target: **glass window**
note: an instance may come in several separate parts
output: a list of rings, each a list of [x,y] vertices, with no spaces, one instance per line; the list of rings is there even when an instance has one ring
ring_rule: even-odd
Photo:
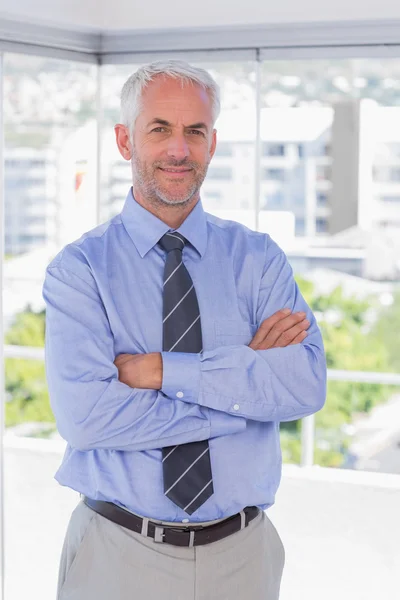
[[[304,218],[300,217],[295,219],[295,232],[296,236],[303,236],[305,233],[305,222]]]
[[[264,170],[263,168],[263,180],[267,180],[267,181],[271,180],[278,181],[284,181],[285,177],[285,171],[286,170],[282,169],[265,168]]]
[[[233,144],[228,142],[218,141],[216,150],[215,155],[216,157],[220,156],[221,157],[231,157],[233,154],[233,148],[234,148]]]
[[[318,163],[316,171],[316,177],[318,181],[330,181],[331,174],[331,170],[330,167],[323,165],[319,165]]]
[[[259,208],[263,208],[269,210],[273,210],[282,207],[284,200],[282,192],[278,191],[277,192],[265,195],[264,198],[264,205]]]
[[[281,144],[263,143],[262,151],[262,155],[265,156],[285,156],[285,145]]]
[[[317,218],[316,221],[316,229],[317,233],[325,233],[328,231],[328,227],[327,220],[323,218]]]
[[[400,279],[398,233],[393,231],[400,223],[396,210],[399,202],[400,164],[400,135],[397,125],[400,113],[400,59],[302,60],[264,61],[261,66],[261,136],[263,144],[285,145],[286,176],[279,184],[285,199],[285,209],[295,215],[295,235],[307,238],[298,242],[287,239],[284,246],[302,287],[312,290],[310,302],[317,314],[324,337],[329,368],[336,369],[399,371],[398,335],[394,342],[392,318],[397,324],[400,305],[398,294],[382,302],[393,302],[393,309],[383,307],[378,290],[383,281],[393,290]],[[394,470],[395,443],[388,443],[386,452],[377,453],[372,459],[352,454],[358,442],[364,443],[362,422],[373,428],[372,406],[385,405],[395,392],[383,386],[329,381],[327,405],[316,417],[316,462],[325,465],[375,469],[385,472]],[[294,447],[300,448],[300,430],[283,424],[281,428],[284,460],[298,461]],[[326,239],[331,229],[338,235],[321,248],[322,239],[314,243],[315,235]],[[350,308],[352,291],[359,296],[354,314]],[[363,250],[368,258],[354,257],[356,249]],[[263,189],[267,207],[271,207],[271,196]],[[374,298],[371,302],[367,288],[373,278],[374,282],[369,290]],[[357,280],[349,280],[346,275],[357,275]],[[300,198],[304,199],[302,206],[295,202]],[[381,434],[385,435],[385,426],[381,425]],[[344,396],[347,408],[343,414]],[[266,175],[263,168],[261,174],[263,181]],[[270,187],[278,184],[270,180]]]
[[[388,203],[396,203],[394,204],[400,203],[400,196],[381,196],[380,198],[383,202]]]
[[[382,183],[395,183],[400,182],[400,167],[376,166],[374,169],[374,177],[377,182]]]
[[[5,343],[18,353],[15,347],[32,347],[40,352],[44,344],[44,306],[42,288],[46,267],[59,249],[95,225],[96,179],[96,66],[24,55],[4,54],[4,147],[5,247],[3,304]],[[55,595],[59,554],[67,522],[60,515],[59,508],[65,501],[65,490],[57,496],[58,488],[53,479],[61,459],[61,451],[52,456],[46,451],[29,450],[33,438],[54,438],[61,448],[65,447],[56,431],[55,420],[49,402],[43,361],[14,357],[5,359],[5,421],[7,438],[16,441],[5,447],[6,495],[5,520],[7,524],[5,535],[5,598],[22,598],[29,595],[27,581],[31,590],[40,590],[40,598],[51,598]],[[71,506],[76,503],[76,495],[71,492]],[[37,547],[33,551],[32,539]]]
[[[95,75],[96,67],[84,64],[31,56],[6,54],[4,60],[5,85],[4,104],[5,174],[5,209],[10,229],[7,233],[6,255],[18,255],[29,252],[44,242],[57,248],[80,236],[82,232],[95,225],[96,178],[95,174],[96,130],[95,115],[96,79]],[[27,229],[32,223],[31,214],[25,215],[27,209],[35,211],[36,227],[42,225],[42,234],[30,235]],[[90,168],[81,169],[76,163],[83,159],[90,162]],[[78,171],[81,185],[76,186]]]
[[[208,169],[207,176],[208,179],[229,180],[232,180],[233,176],[233,173],[231,168],[227,167],[214,167],[210,166]]]
[[[397,126],[400,108],[400,60],[301,60],[267,61],[261,64],[261,128],[256,132],[256,66],[250,62],[224,62],[203,64],[221,85],[222,113],[216,124],[219,143],[201,192],[205,209],[219,216],[240,221],[254,229],[256,182],[260,188],[260,214],[288,255],[297,279],[322,329],[329,369],[399,373],[400,295],[396,292],[400,278],[398,235],[399,228],[400,136]],[[4,62],[5,214],[4,310],[6,343],[13,346],[43,347],[44,317],[41,292],[44,269],[57,250],[96,224],[96,66],[6,53]],[[24,598],[26,581],[46,598],[54,596],[58,556],[67,523],[60,523],[52,479],[62,457],[46,453],[35,459],[32,452],[6,449],[6,472],[17,493],[9,498],[6,516],[6,598]],[[329,381],[326,408],[315,416],[315,462],[324,466],[386,472],[399,471],[397,440],[390,436],[397,390],[385,385]],[[47,394],[43,362],[11,357],[5,360],[7,435],[59,440]],[[122,85],[138,65],[109,65],[101,68],[102,86],[101,221],[119,213],[131,184],[131,165],[118,154],[112,126],[119,121],[119,96]],[[299,462],[301,453],[299,422],[281,425],[283,458],[287,462]],[[21,515],[37,528],[37,535],[31,535],[40,560],[38,569],[29,545],[21,539]],[[39,498],[46,525],[30,513],[32,497]],[[256,135],[261,137],[261,168],[255,181]],[[372,431],[385,447],[366,448],[368,432]],[[331,228],[338,235],[327,240]],[[71,509],[77,498],[71,494]],[[60,537],[56,548],[53,535]],[[379,420],[373,408],[379,406]]]

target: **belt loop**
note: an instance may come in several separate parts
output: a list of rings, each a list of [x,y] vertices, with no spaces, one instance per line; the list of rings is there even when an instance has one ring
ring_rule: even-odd
[[[154,541],[154,542],[159,543],[163,543],[164,533],[164,528],[156,526],[155,528]]]
[[[194,542],[195,532],[196,531],[192,530],[190,532],[189,542],[189,546],[187,547],[192,547],[194,546]]]
[[[244,511],[240,511],[241,523],[241,530],[243,530],[246,526],[246,515]]]
[[[148,536],[148,527],[149,519],[145,517],[143,517],[142,524],[141,535],[142,535],[146,537]]]

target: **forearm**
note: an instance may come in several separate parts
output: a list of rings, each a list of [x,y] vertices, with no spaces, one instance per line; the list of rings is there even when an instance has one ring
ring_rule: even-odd
[[[173,402],[162,393],[152,390],[132,389],[117,380],[76,384],[72,386],[58,386],[58,391],[50,384],[50,397],[60,433],[73,447],[83,451],[99,449],[134,451],[157,449],[166,446],[202,440],[242,431],[246,425],[244,419],[238,423],[228,423],[225,415],[209,408],[188,404],[178,400]]]
[[[326,392],[326,370],[324,354],[319,346],[298,344],[284,348],[276,348],[269,350],[254,351],[246,346],[226,346],[195,356],[187,354],[163,355],[164,371],[162,391],[173,399],[179,391],[182,400],[189,403],[205,406],[233,415],[259,421],[287,421],[299,419],[319,410],[324,404]]]
[[[122,354],[117,357],[114,362],[118,369],[118,380],[132,388],[158,390],[162,387],[163,366],[161,353],[150,353],[148,354]]]
[[[148,450],[205,439],[242,431],[247,426],[244,419],[240,422],[228,419],[221,413],[205,407],[190,405],[181,401],[173,402],[158,390],[133,388],[118,380],[118,370],[115,364],[114,341],[105,310],[89,272],[84,275],[89,278],[90,284],[69,270],[53,267],[47,271],[42,294],[46,302],[46,371],[50,400],[60,434],[74,448],[84,451],[100,449],[117,450]],[[156,354],[152,359],[145,359],[155,388],[160,387],[161,376],[150,361],[158,359]]]

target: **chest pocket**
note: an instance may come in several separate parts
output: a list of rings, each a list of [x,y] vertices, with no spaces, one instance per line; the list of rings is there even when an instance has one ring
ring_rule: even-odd
[[[248,323],[237,319],[226,319],[222,320],[218,320],[214,322],[216,347],[230,345],[248,345],[251,341],[257,329],[257,325]]]

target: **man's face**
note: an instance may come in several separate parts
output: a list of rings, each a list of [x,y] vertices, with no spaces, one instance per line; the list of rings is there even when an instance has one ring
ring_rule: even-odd
[[[200,188],[205,177],[209,163],[215,151],[216,133],[213,129],[211,101],[206,91],[196,84],[186,84],[182,86],[181,81],[160,76],[151,82],[145,89],[142,96],[142,109],[136,121],[133,136],[132,163],[135,193],[139,193],[145,201],[174,205],[184,205],[198,198]]]

